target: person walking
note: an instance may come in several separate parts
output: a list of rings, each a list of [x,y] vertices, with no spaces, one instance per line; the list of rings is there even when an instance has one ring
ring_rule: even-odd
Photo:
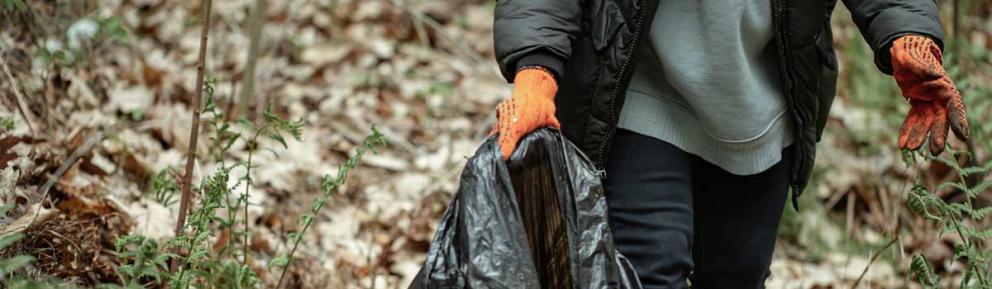
[[[597,164],[603,175],[611,227],[617,249],[631,261],[646,288],[712,288],[763,288],[769,271],[778,225],[790,191],[794,208],[810,177],[817,147],[836,90],[837,66],[829,20],[837,0],[499,0],[496,4],[494,30],[496,56],[503,76],[514,85],[512,96],[498,105],[495,129],[503,155],[508,159],[521,137],[541,127],[557,127]],[[898,137],[898,147],[915,151],[926,143],[931,154],[942,153],[949,130],[964,141],[969,133],[962,98],[942,66],[943,35],[937,5],[931,0],[843,0],[873,52],[880,72],[893,75],[910,108]],[[894,96],[859,95],[855,97],[890,97]]]

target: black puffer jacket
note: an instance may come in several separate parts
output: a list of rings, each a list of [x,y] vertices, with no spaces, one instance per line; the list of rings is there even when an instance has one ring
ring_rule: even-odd
[[[558,116],[567,137],[579,146],[603,169],[634,64],[632,55],[642,43],[653,19],[659,0],[498,0],[495,13],[495,50],[503,75],[510,82],[519,68],[530,65],[542,65],[554,71],[561,84],[556,100]],[[795,125],[795,143],[798,154],[792,179],[793,205],[808,182],[815,157],[815,146],[822,133],[835,92],[837,66],[829,19],[837,0],[770,0],[772,4],[776,39],[786,101]],[[891,73],[888,48],[897,37],[907,34],[928,35],[941,45],[943,36],[937,7],[933,0],[844,0],[861,32],[875,53],[875,62],[882,72]]]

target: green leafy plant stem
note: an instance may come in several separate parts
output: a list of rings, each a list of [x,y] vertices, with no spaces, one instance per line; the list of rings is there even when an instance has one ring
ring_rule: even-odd
[[[243,217],[244,225],[243,244],[242,248],[243,250],[243,260],[244,264],[248,264],[249,252],[249,223],[248,198],[250,191],[250,189],[253,183],[251,176],[252,164],[255,149],[249,149],[246,166],[246,172],[244,178],[246,183],[245,184],[244,192],[241,198],[243,201]],[[257,130],[251,139],[250,143],[254,145],[264,129],[268,127],[268,122],[262,129]]]
[[[953,215],[950,215],[952,224],[955,228],[955,230],[964,243],[966,250],[970,252],[974,246],[974,245],[961,229],[963,222]],[[976,268],[973,260],[969,260],[969,266],[975,273],[980,285],[984,288],[984,287],[989,286],[980,268]],[[971,207],[971,203],[970,200],[967,202],[969,207]],[[966,284],[962,284],[962,288],[963,286]]]
[[[385,139],[375,126],[373,126],[371,135],[367,136],[363,141],[362,145],[357,148],[355,153],[343,164],[339,166],[336,178],[326,174],[322,183],[322,188],[323,192],[314,203],[308,213],[301,217],[303,225],[302,230],[291,236],[290,241],[293,245],[286,259],[285,264],[276,288],[282,288],[283,281],[294,258],[295,254],[302,239],[303,234],[305,234],[314,222],[315,217],[324,206],[336,188],[343,184],[349,173],[358,163],[366,152],[370,149],[374,154],[376,145],[386,145]]]
[[[964,221],[954,214],[948,214],[950,218],[951,223],[959,237],[961,238],[967,252],[970,252],[974,247],[974,241],[966,235],[962,230],[962,226],[964,225]],[[957,171],[958,179],[958,184],[967,190],[967,178],[968,173],[954,162],[954,160],[946,160],[935,157],[933,158],[949,164]],[[975,273],[980,285],[984,287],[989,286],[981,269],[976,267],[973,260],[969,260],[969,266]],[[969,212],[974,211],[974,207],[972,201],[972,197],[966,192],[964,192],[965,196],[964,200],[966,207]],[[966,284],[962,284],[963,287]]]
[[[966,262],[965,276],[960,280],[960,288],[991,288],[987,276],[989,253],[982,251],[984,241],[992,235],[992,231],[977,229],[968,225],[965,218],[970,218],[978,222],[988,216],[989,209],[976,210],[973,204],[973,198],[978,198],[981,192],[985,191],[992,181],[984,180],[979,184],[969,185],[969,175],[983,174],[988,171],[989,167],[963,167],[957,163],[956,158],[944,158],[937,156],[925,156],[927,160],[943,163],[952,169],[957,174],[957,180],[943,183],[936,188],[950,187],[961,191],[964,197],[964,201],[960,203],[947,203],[924,186],[920,184],[920,176],[916,177],[914,187],[907,199],[907,205],[919,215],[937,224],[941,224],[946,230],[953,226],[953,231],[962,240],[954,259],[960,259]],[[924,255],[916,255],[908,273],[917,275],[917,281],[926,288],[937,288],[939,277],[933,271],[933,267]],[[953,156],[962,155],[973,156],[968,151],[954,151]],[[977,287],[971,287],[971,281],[977,281]]]

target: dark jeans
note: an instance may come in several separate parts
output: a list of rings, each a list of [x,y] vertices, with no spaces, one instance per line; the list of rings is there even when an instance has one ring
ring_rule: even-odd
[[[764,288],[764,281],[768,275],[778,226],[786,200],[793,153],[791,147],[783,150],[783,160],[762,173],[744,176],[732,174],[696,156],[689,154],[665,142],[618,128],[606,168],[605,187],[611,226],[618,250],[629,258],[646,288],[688,288],[687,278],[694,288]]]

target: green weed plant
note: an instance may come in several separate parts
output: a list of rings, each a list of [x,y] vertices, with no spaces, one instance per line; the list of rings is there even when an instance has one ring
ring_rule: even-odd
[[[967,151],[951,151],[952,158],[924,155],[925,160],[942,163],[951,168],[959,178],[937,185],[936,190],[952,188],[963,192],[964,200],[960,202],[947,202],[921,183],[918,176],[906,198],[906,206],[917,215],[938,225],[940,235],[947,233],[956,234],[959,243],[955,245],[953,259],[962,261],[965,265],[963,277],[958,288],[991,289],[992,285],[989,274],[989,265],[992,255],[989,245],[992,240],[992,228],[982,227],[983,222],[992,214],[992,207],[976,207],[975,203],[992,185],[992,179],[983,178],[976,183],[969,184],[968,176],[987,174],[992,168],[992,162],[979,166],[961,167],[955,158],[960,155],[971,157]],[[934,266],[922,253],[913,256],[907,276],[926,288],[940,288],[940,277],[935,271]],[[916,157],[912,156],[910,162],[914,161]]]
[[[277,153],[274,149],[260,147],[260,138],[269,138],[287,148],[287,138],[302,141],[302,120],[292,121],[281,118],[269,108],[265,111],[258,125],[242,118],[233,124],[225,121],[225,115],[217,107],[213,97],[215,81],[205,82],[204,90],[207,100],[203,112],[210,117],[208,124],[214,133],[209,138],[212,144],[211,155],[218,166],[215,172],[202,180],[198,190],[201,197],[196,208],[192,211],[181,235],[161,242],[137,235],[125,236],[116,241],[116,248],[125,263],[118,268],[121,284],[105,284],[103,288],[158,288],[165,284],[171,289],[192,288],[260,288],[262,281],[252,268],[253,262],[250,247],[251,223],[248,213],[249,197],[253,181],[251,177],[254,156],[259,152]],[[315,221],[315,217],[328,201],[337,187],[344,183],[350,171],[355,168],[365,153],[385,144],[383,135],[373,125],[372,132],[351,157],[340,166],[336,176],[327,175],[323,178],[321,194],[307,213],[299,218],[302,230],[287,234],[289,251],[281,253],[268,263],[269,271],[281,269],[278,288],[282,286],[283,280],[290,267],[303,236]],[[173,204],[178,187],[168,170],[151,177],[149,188],[155,200],[167,206]],[[248,151],[247,159],[242,162],[229,163],[226,158],[234,144],[242,140]],[[239,166],[246,168],[242,176],[232,176],[231,172]],[[236,132],[232,125],[242,125],[247,133]],[[210,240],[227,240],[218,248]],[[170,271],[170,264],[173,260],[179,264],[176,269]],[[229,182],[232,177],[238,177],[233,186]],[[244,191],[236,192],[238,186],[244,186]]]

